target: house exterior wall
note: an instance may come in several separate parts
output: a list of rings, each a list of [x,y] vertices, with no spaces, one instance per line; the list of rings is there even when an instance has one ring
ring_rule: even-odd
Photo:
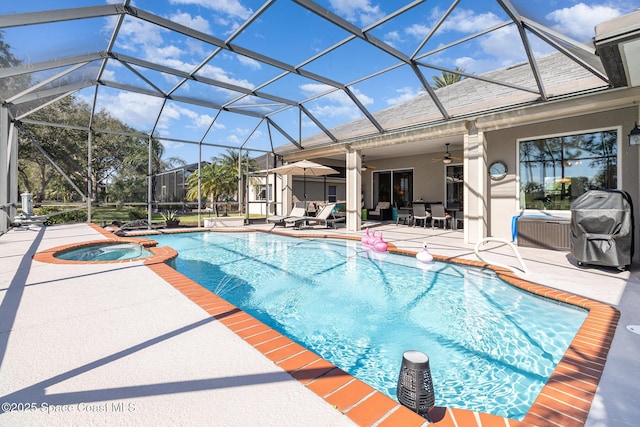
[[[273,186],[272,198],[269,211],[269,216],[276,215],[284,215],[288,214],[293,206],[295,200],[303,200],[304,196],[304,180],[302,176],[284,176],[269,174],[269,184]],[[346,184],[344,178],[338,178],[326,177],[326,188],[324,177],[306,177],[307,200],[311,202],[324,203],[329,196],[328,187],[332,185],[336,185],[336,196],[338,201],[344,203],[346,200]],[[253,215],[266,216],[267,212],[267,205],[264,200],[259,200],[256,192],[256,188],[267,183],[264,177],[252,177],[252,184],[248,187],[249,213]],[[292,191],[286,191],[289,184],[292,188]]]
[[[326,184],[323,177],[306,177],[306,184],[307,200],[315,202],[325,202],[329,195],[328,188],[331,185],[335,185],[337,193],[337,200],[342,201],[346,201],[346,194],[345,179],[326,178]],[[295,176],[293,179],[293,192],[296,197],[302,200],[304,196],[304,192],[305,184],[302,176]]]
[[[173,202],[182,202],[186,201],[186,181],[190,173],[182,169],[173,170],[161,173],[154,176],[154,181],[155,201],[162,203]]]
[[[473,190],[468,192],[469,196],[466,201],[479,209],[486,209],[486,216],[472,214],[467,203],[465,213],[471,222],[477,220],[477,224],[466,223],[465,232],[470,233],[468,241],[473,243],[486,236],[498,237],[511,240],[513,217],[523,212],[519,207],[519,177],[518,141],[559,134],[588,132],[593,130],[618,129],[618,188],[630,193],[634,204],[634,216],[640,219],[640,147],[629,147],[627,136],[640,114],[638,106],[633,106],[592,113],[582,113],[571,116],[522,125],[484,131],[479,129],[483,137],[486,151],[479,154],[476,159],[469,161],[470,153],[452,149],[453,157],[468,157],[465,166],[465,185]],[[362,186],[366,208],[373,208],[372,181],[373,173],[386,170],[413,169],[414,185],[414,198],[429,201],[442,201],[445,197],[445,166],[434,159],[438,159],[439,153],[426,153],[416,155],[383,159],[367,160],[367,164],[376,168],[365,171],[362,176]],[[489,179],[487,168],[491,163],[499,160],[505,162],[508,168],[507,176],[503,180],[495,181]],[[570,216],[570,211],[553,211],[554,214]],[[558,108],[556,118],[569,113]],[[592,109],[600,108],[595,98]],[[460,134],[460,139],[464,140],[465,136]],[[635,240],[638,247],[640,239]],[[635,253],[640,253],[637,247]]]
[[[365,202],[367,209],[374,209],[373,202],[372,186],[373,174],[377,172],[393,170],[413,170],[413,200],[417,200],[421,199],[428,202],[444,202],[445,198],[445,181],[446,165],[440,160],[444,156],[445,150],[440,153],[434,153],[432,152],[416,155],[383,159],[378,159],[371,161],[367,160],[366,164],[376,168],[363,172],[362,177],[363,190],[365,197]],[[462,150],[450,150],[454,158],[462,158]]]
[[[283,183],[283,177],[273,174],[269,174],[268,178],[262,177],[251,177],[247,195],[248,205],[248,211],[250,215],[261,216],[266,216],[268,211],[268,216],[277,215],[283,215],[283,202],[282,197],[284,184]],[[261,190],[261,186],[266,185],[267,181],[272,188],[272,197],[267,204],[265,200],[259,199],[256,190]],[[284,211],[289,212],[285,208]]]
[[[513,216],[522,213],[518,205],[519,182],[518,175],[518,158],[517,141],[523,139],[531,139],[558,134],[577,133],[603,128],[618,129],[619,136],[618,149],[618,183],[619,189],[629,192],[634,203],[634,216],[638,218],[638,205],[640,205],[639,166],[640,147],[629,147],[627,136],[638,117],[638,107],[629,107],[609,111],[564,118],[487,132],[487,164],[500,160],[506,163],[508,170],[507,176],[502,180],[498,181],[489,180],[486,198],[488,209],[488,235],[511,240],[511,225]],[[570,211],[554,211],[565,215],[570,217]],[[637,246],[640,239],[636,239]]]

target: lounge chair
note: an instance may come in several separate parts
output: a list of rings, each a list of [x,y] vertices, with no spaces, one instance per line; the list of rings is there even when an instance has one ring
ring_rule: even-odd
[[[286,220],[290,218],[297,218],[306,216],[306,211],[304,205],[300,205],[296,204],[292,209],[289,215],[275,215],[267,218],[267,222],[275,225],[276,226],[281,226],[286,227],[287,223]]]
[[[112,224],[118,228],[114,232],[115,235],[122,236],[126,235],[128,231],[150,230],[154,230],[159,228],[150,223],[145,219],[139,219],[132,221],[128,222],[122,225]]]
[[[284,220],[287,223],[294,223],[294,228],[299,229],[303,226],[309,225],[310,222],[323,225],[327,228],[335,228],[336,223],[344,221],[345,217],[334,217],[333,212],[336,206],[336,203],[329,203],[321,208],[318,212],[316,216],[304,216],[296,218],[292,217]]]

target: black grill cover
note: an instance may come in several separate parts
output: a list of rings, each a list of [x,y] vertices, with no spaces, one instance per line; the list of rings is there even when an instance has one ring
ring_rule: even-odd
[[[634,224],[632,200],[627,192],[615,190],[592,190],[583,194],[571,203],[571,252],[579,264],[590,264],[617,267],[622,270],[628,268],[632,260],[634,249]]]

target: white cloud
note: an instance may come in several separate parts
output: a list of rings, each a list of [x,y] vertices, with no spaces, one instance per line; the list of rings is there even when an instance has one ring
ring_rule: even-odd
[[[509,25],[492,31],[471,41],[450,48],[428,58],[429,62],[451,69],[459,67],[470,73],[479,74],[521,62],[527,59],[520,35],[515,25]],[[438,31],[451,32],[455,31],[472,34],[502,22],[497,16],[491,13],[477,14],[471,10],[463,9],[454,13],[446,20]],[[554,48],[534,37],[530,37],[529,41],[536,56],[548,54],[552,52]],[[431,19],[438,19],[440,15],[434,14]]]
[[[149,131],[155,122],[155,118],[159,111],[162,104],[162,99],[156,97],[146,96],[130,92],[107,93],[102,91],[99,97],[98,109],[103,109],[116,118],[132,127],[142,131]],[[85,99],[84,102],[93,102],[89,99]]]
[[[421,40],[428,35],[428,34],[431,30],[431,28],[426,26],[422,24],[413,24],[405,29],[405,32],[410,35],[416,38],[417,39]]]
[[[242,141],[236,134],[229,134],[225,139],[226,141],[235,145],[239,145]]]
[[[478,68],[477,63],[479,62],[474,59],[469,57],[459,57],[454,61],[455,67],[459,68],[468,72],[468,70],[474,70]]]
[[[249,8],[245,8],[238,0],[170,0],[170,4],[177,4],[194,5],[198,6],[237,18],[245,19],[251,16],[254,12]]]
[[[302,92],[310,96],[317,95],[328,91],[332,89],[331,86],[319,83],[310,83],[299,86]]]
[[[609,6],[599,5],[590,6],[583,3],[579,3],[571,7],[559,9],[548,14],[546,18],[557,23],[553,28],[582,42],[587,42],[593,38],[595,34],[594,28],[597,24],[615,18],[622,13],[617,9]]]
[[[491,69],[495,69],[518,62],[526,60],[526,55],[519,32],[515,26],[508,26],[493,31],[478,41],[483,53],[490,55],[490,58],[485,55],[481,55],[485,60],[492,58],[493,65]],[[488,71],[485,69],[483,70],[473,70],[476,72]]]
[[[174,59],[179,57],[183,55],[183,50],[178,47],[174,45],[167,45],[162,47],[154,46],[146,51],[146,55],[147,59],[154,59],[159,62],[169,65],[183,67],[183,63]]]
[[[162,106],[162,99],[156,97],[146,96],[140,94],[122,91],[123,92],[100,93],[98,108],[103,109],[116,118],[132,127],[141,131],[150,131],[153,126]],[[196,130],[203,134],[213,120],[213,116],[206,114],[202,114],[176,103],[167,103],[163,109],[156,131],[163,136],[171,135],[176,137],[180,134],[180,130],[176,128],[176,123],[181,123],[177,128]],[[225,127],[221,123],[213,126],[218,129]],[[81,99],[86,102],[91,102],[91,99]],[[192,139],[194,134],[190,132]]]
[[[262,67],[260,62],[255,60],[251,58],[246,57],[242,55],[237,55],[238,60],[241,64],[246,66],[252,69],[253,70],[260,70]]]
[[[202,130],[202,131],[206,130],[213,121],[214,117],[207,114],[198,114],[194,112],[190,112],[187,116],[191,119],[191,124],[186,126],[187,128],[194,129]]]
[[[311,83],[299,86],[302,92],[310,96],[322,94],[334,88],[328,85],[317,83]],[[353,104],[351,99],[343,90],[336,90],[326,95],[322,96],[322,99],[329,100],[335,103],[346,104]],[[374,100],[365,95],[358,90],[351,87],[352,91],[358,98],[363,105],[368,105],[373,104]]]
[[[370,105],[374,104],[374,99],[368,96],[356,89],[352,88],[351,89],[352,91],[357,97],[363,105]]]
[[[343,90],[337,90],[318,98],[312,103],[311,110],[316,117],[339,117],[345,120],[352,120],[361,117],[362,114],[360,110],[353,102],[349,96]],[[306,84],[299,87],[303,92],[311,96],[321,94],[332,88],[330,86],[322,84]],[[364,106],[374,104],[374,100],[370,97],[351,87],[352,91]]]
[[[213,116],[206,114],[201,114],[189,108],[176,103],[167,103],[163,109],[158,125],[158,129],[164,134],[170,134],[174,136],[180,135],[181,130],[198,130],[195,134],[192,132],[188,132],[189,138],[195,140],[202,136],[213,120]]]
[[[165,30],[151,23],[137,19],[129,19],[124,21],[119,33],[118,42],[118,46],[129,51],[137,51],[141,45],[144,46],[153,46],[160,45],[163,41],[161,34]]]
[[[388,98],[386,102],[389,105],[394,105],[405,102],[414,98],[420,94],[420,89],[413,87],[404,87],[394,90],[399,95],[392,98]]]
[[[201,16],[197,16],[193,17],[187,13],[179,12],[172,15],[168,18],[177,23],[198,31],[206,33],[210,33],[210,26],[208,21]]]
[[[396,48],[396,44],[403,41],[400,35],[397,31],[393,31],[386,33],[383,37],[383,41],[388,44]]]
[[[378,20],[384,16],[384,14],[378,5],[373,6],[369,0],[329,0],[331,6],[337,14],[352,22],[359,22],[361,25],[366,26]]]
[[[445,21],[439,29],[445,31],[456,31],[466,33],[475,33],[502,22],[494,13],[486,13],[476,14],[475,11],[467,9],[456,9]]]
[[[102,74],[101,77],[102,80],[111,81],[116,81],[115,74],[114,75],[113,71],[107,70],[105,69]]]
[[[456,9],[442,24],[437,30],[437,34],[456,31],[468,34],[474,33],[495,25],[500,22],[499,18],[494,13],[488,13],[476,14],[475,11],[467,9]],[[424,23],[416,23],[403,30],[406,34],[418,40],[423,40],[429,33],[433,27]],[[433,8],[431,15],[431,19],[434,23],[441,18],[443,12],[438,8]]]
[[[236,79],[227,73],[227,71],[222,68],[216,66],[210,65],[206,65],[201,69],[200,73],[204,76],[223,82],[250,89],[254,87],[252,83],[245,79]]]

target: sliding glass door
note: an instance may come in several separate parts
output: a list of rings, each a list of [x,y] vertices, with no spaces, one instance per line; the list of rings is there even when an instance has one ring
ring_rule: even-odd
[[[391,181],[392,175],[390,171],[386,171],[382,172],[373,172],[373,208],[380,202],[391,202]]]
[[[446,206],[449,208],[462,208],[463,204],[463,165],[446,165]]]
[[[373,204],[374,208],[380,202],[390,202],[392,206],[402,207],[410,205],[413,198],[413,170],[393,170],[391,171],[382,171],[373,173],[373,184],[372,188],[373,194]]]
[[[413,199],[413,170],[405,170],[403,171],[393,171],[393,206],[400,207],[410,206]]]

